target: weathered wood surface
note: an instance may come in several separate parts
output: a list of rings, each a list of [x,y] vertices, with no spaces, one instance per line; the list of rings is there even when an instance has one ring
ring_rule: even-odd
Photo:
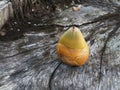
[[[9,18],[13,16],[12,4],[9,2],[7,1],[9,0],[4,0],[0,1],[0,30],[2,27],[6,22]]]
[[[108,8],[95,7],[91,6],[88,3],[88,6],[83,6],[80,11],[73,12],[70,8],[62,12],[54,19],[52,24],[57,25],[53,27],[47,27],[43,28],[37,27],[38,30],[32,31],[25,33],[23,38],[14,41],[10,41],[6,42],[0,41],[0,90],[120,90],[120,11],[119,7],[112,7],[107,10]],[[84,66],[78,67],[72,67],[67,65],[60,62],[56,54],[55,49],[56,42],[61,33],[63,33],[65,29],[66,31],[66,26],[70,26],[72,24],[78,26],[84,35],[90,48],[90,56],[88,61]],[[57,27],[59,26],[64,26],[62,27]]]

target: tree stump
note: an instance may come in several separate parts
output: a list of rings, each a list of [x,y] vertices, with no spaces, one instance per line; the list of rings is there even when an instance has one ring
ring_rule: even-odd
[[[33,28],[38,30],[25,33],[23,37],[17,40],[11,41],[6,42],[0,41],[0,90],[120,90],[120,34],[120,8],[113,6],[110,8],[98,6],[93,5],[89,4],[83,4],[80,11],[73,11],[69,8],[63,11],[52,20],[52,23],[47,26],[43,27],[37,27]],[[88,44],[90,48],[90,54],[89,59],[85,65],[80,67],[72,67],[60,62],[56,54],[55,46],[58,39],[61,34],[71,25],[74,25],[80,28],[81,32],[83,33]]]

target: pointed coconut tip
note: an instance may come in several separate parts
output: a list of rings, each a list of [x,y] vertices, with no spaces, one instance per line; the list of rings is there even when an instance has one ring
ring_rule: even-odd
[[[60,38],[59,43],[60,43],[70,48],[75,49],[81,49],[85,47],[87,45],[81,32],[82,31],[78,30],[80,29],[74,26],[71,27],[64,33],[63,34]]]
[[[80,32],[80,29],[74,26],[71,27],[67,30],[70,30],[72,32]]]

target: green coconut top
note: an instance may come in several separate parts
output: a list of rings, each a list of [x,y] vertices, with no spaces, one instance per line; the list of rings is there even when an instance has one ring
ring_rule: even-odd
[[[87,45],[85,40],[81,32],[78,28],[73,26],[74,27],[71,27],[60,37],[59,42],[60,43],[70,48],[75,49],[81,49],[85,47]]]

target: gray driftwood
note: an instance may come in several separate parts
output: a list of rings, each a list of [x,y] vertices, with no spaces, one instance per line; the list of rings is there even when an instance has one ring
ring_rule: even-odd
[[[108,9],[106,3],[106,7],[97,6],[89,4],[86,6],[82,6],[80,11],[73,12],[70,8],[62,12],[54,19],[52,24],[57,26],[53,27],[39,28],[41,30],[36,32],[31,32],[25,33],[23,38],[14,41],[4,42],[0,42],[0,90],[120,90],[120,8],[118,7],[112,6]],[[60,34],[64,32],[70,25],[74,25],[78,26],[84,35],[88,44],[90,48],[90,54],[88,62],[83,66],[79,67],[72,67],[65,64],[61,63],[56,54],[55,47],[57,41]],[[66,28],[58,27],[59,26],[67,27]]]

